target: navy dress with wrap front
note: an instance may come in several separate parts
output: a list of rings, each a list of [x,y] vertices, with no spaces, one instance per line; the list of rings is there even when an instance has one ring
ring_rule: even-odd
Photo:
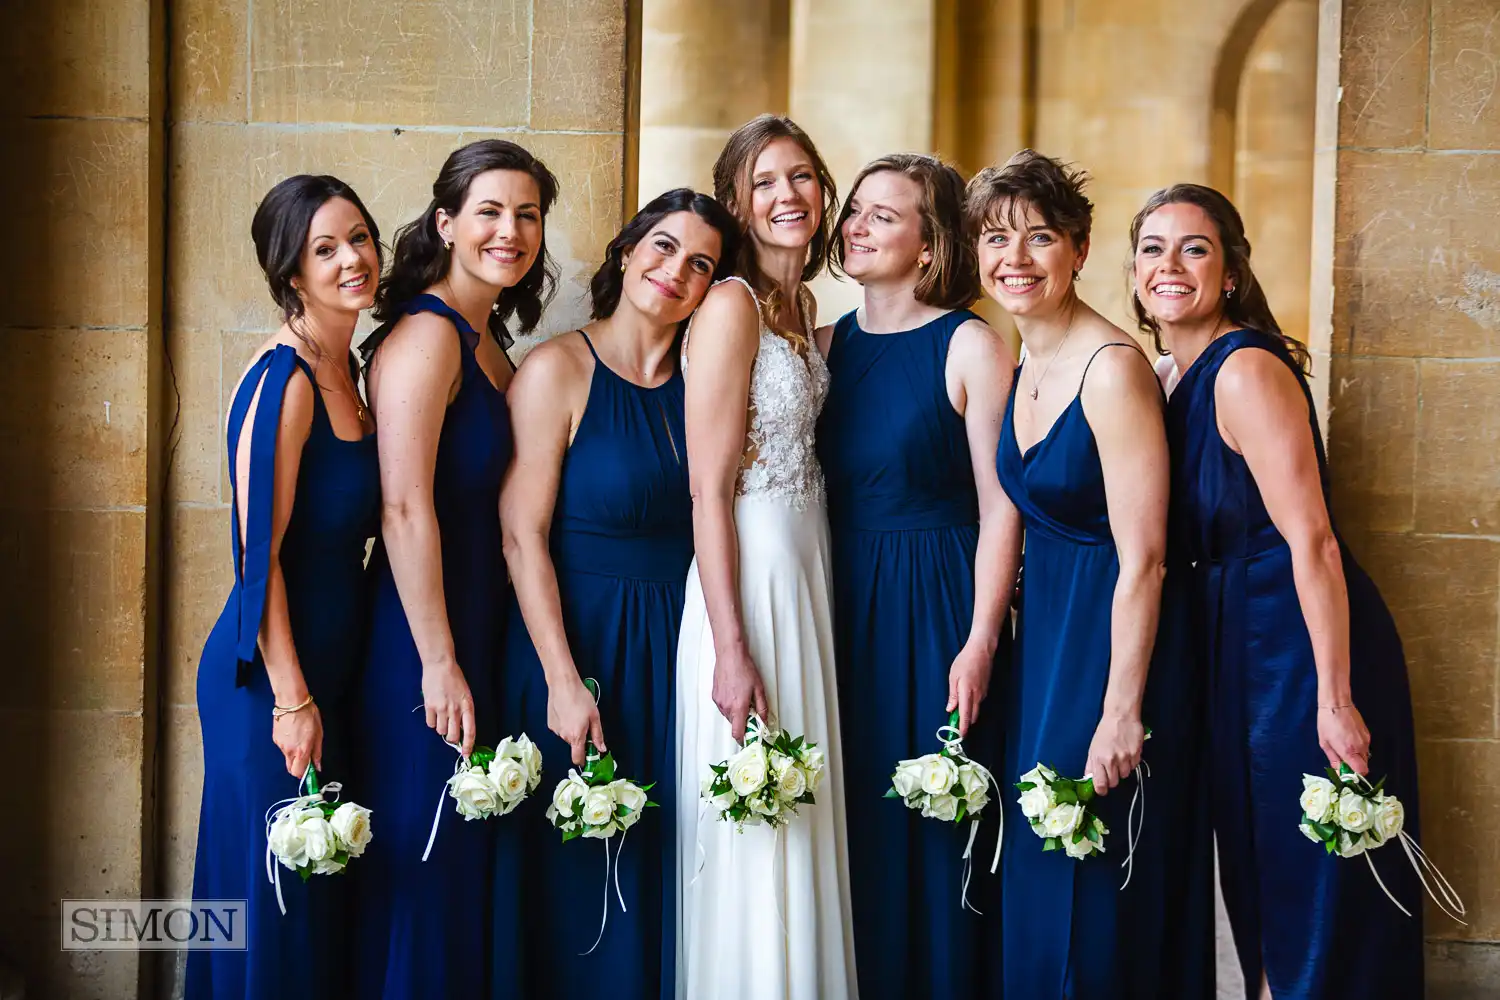
[[[290,1000],[321,997],[346,967],[343,930],[348,920],[349,875],[316,875],[306,882],[282,868],[283,916],[265,871],[265,810],[274,803],[297,794],[299,781],[287,772],[284,756],[271,739],[274,698],[258,643],[268,584],[277,439],[283,396],[290,379],[304,376],[315,384],[312,426],[300,458],[293,506],[279,553],[293,642],[307,688],[316,700],[323,727],[323,776],[347,783],[350,714],[365,620],[363,561],[366,543],[378,527],[380,488],[374,435],[349,441],[336,437],[311,370],[290,345],[280,345],[262,355],[246,374],[230,406],[228,433],[234,582],[228,599],[206,643],[198,669],[197,698],[204,748],[204,781],[193,889],[195,899],[247,899],[248,951],[189,951],[185,995],[192,1000]],[[245,536],[239,532],[238,447],[244,434],[251,434]],[[259,389],[252,425],[245,421]]]
[[[988,871],[998,822],[988,814],[982,824],[967,899],[978,913],[963,906],[963,859],[970,823],[940,823],[884,797],[895,761],[938,751],[937,729],[947,722],[948,671],[970,635],[980,514],[965,423],[948,398],[945,369],[953,334],[976,314],[956,309],[910,332],[875,335],[861,329],[854,311],[837,321],[828,355],[831,388],[818,426],[817,445],[827,484],[833,552],[835,630],[855,943],[860,995],[868,1000],[884,997],[988,995],[998,989],[999,879]],[[988,699],[963,745],[969,757],[999,772],[1008,619]]]
[[[1093,806],[1108,828],[1104,854],[1080,860],[1044,848],[1017,805],[1013,782],[1040,762],[1068,777],[1083,777],[1090,745],[1101,716],[1110,669],[1113,600],[1120,567],[1110,523],[1101,458],[1081,400],[1086,368],[1074,398],[1043,437],[1022,454],[1014,432],[1015,384],[1007,407],[996,458],[1001,483],[1023,517],[1025,537],[1013,671],[1003,696],[1006,715],[1004,785],[1005,837],[1002,871],[1005,996],[1049,1000],[1205,1000],[1213,995],[1211,855],[1199,757],[1203,716],[1200,671],[1190,658],[1183,573],[1169,569],[1163,586],[1158,630],[1143,699],[1142,721],[1152,732],[1142,755],[1151,775],[1146,779],[1144,823],[1127,888],[1121,865],[1127,853],[1127,815],[1138,780],[1131,776]],[[1137,350],[1133,345],[1110,344],[1103,349]]]
[[[1331,857],[1299,832],[1301,776],[1323,774],[1327,764],[1317,733],[1317,670],[1293,576],[1291,548],[1272,522],[1246,461],[1226,445],[1217,427],[1215,386],[1222,364],[1239,349],[1267,350],[1287,365],[1304,389],[1326,504],[1328,493],[1327,467],[1310,392],[1299,368],[1278,339],[1250,330],[1237,330],[1215,339],[1181,377],[1168,406],[1168,429],[1173,461],[1173,529],[1193,562],[1193,613],[1202,644],[1198,655],[1211,673],[1213,808],[1223,892],[1247,985],[1254,990],[1264,969],[1275,997],[1320,1000],[1421,997],[1423,988],[1422,889],[1399,847],[1391,846],[1370,855],[1388,888],[1415,916],[1406,917],[1382,894],[1365,860]],[[1418,836],[1418,793],[1411,705],[1403,651],[1393,621],[1376,587],[1341,543],[1349,611],[1352,697],[1372,735],[1370,768],[1406,806],[1406,830]]]
[[[422,665],[383,541],[370,556],[369,583],[373,597],[356,729],[355,796],[372,811],[373,840],[353,872],[358,885],[351,995],[392,1000],[423,997],[444,998],[484,987],[489,966],[490,886],[494,821],[465,821],[443,795],[445,782],[453,773],[458,754],[426,723],[421,688]],[[478,744],[493,746],[498,737],[497,690],[503,643],[503,609],[509,588],[502,550],[498,506],[499,488],[512,451],[507,401],[480,366],[474,352],[481,335],[439,297],[423,293],[406,306],[405,313],[432,312],[449,319],[461,344],[461,384],[444,417],[436,455],[432,496],[440,539],[443,590],[456,661],[466,678],[474,703]],[[441,816],[428,860],[422,860],[437,808]]]
[[[494,912],[495,1000],[554,997],[559,992],[559,969],[579,983],[606,983],[611,1000],[671,1000],[675,997],[676,771],[674,703],[676,650],[693,550],[692,513],[684,429],[684,383],[680,370],[659,386],[647,388],[625,380],[600,360],[586,334],[581,333],[595,361],[585,412],[564,455],[549,539],[569,649],[580,675],[599,681],[601,725],[620,777],[655,786],[647,793],[654,804],[629,831],[608,841],[577,839],[565,844],[544,817],[553,790],[573,766],[570,747],[547,727],[548,687],[516,598],[510,599],[502,717],[505,734],[527,733],[543,751],[544,777],[537,791],[498,824]],[[618,862],[605,895],[605,844]],[[585,956],[600,934],[603,902],[610,910],[598,947]]]

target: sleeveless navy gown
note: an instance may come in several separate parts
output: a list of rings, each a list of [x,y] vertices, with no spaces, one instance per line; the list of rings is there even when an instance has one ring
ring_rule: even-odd
[[[421,861],[445,782],[452,774],[458,754],[426,723],[421,690],[421,663],[383,545],[377,542],[368,572],[373,601],[357,726],[358,800],[372,810],[373,840],[359,864],[352,995],[368,998],[446,997],[482,988],[487,976],[491,921],[488,895],[493,859],[493,821],[464,821],[447,798],[429,860]],[[446,412],[437,449],[433,494],[440,537],[444,593],[456,658],[472,691],[479,744],[493,745],[498,736],[497,688],[503,637],[503,609],[508,587],[498,517],[498,490],[512,450],[507,401],[480,367],[474,353],[480,334],[438,297],[424,293],[407,305],[406,313],[433,312],[450,319],[461,342],[462,385]]]
[[[1238,349],[1266,350],[1286,364],[1303,387],[1326,501],[1329,477],[1315,410],[1304,376],[1278,339],[1247,329],[1219,336],[1184,373],[1168,404],[1168,429],[1173,455],[1174,529],[1193,561],[1194,619],[1203,642],[1199,655],[1211,672],[1212,754],[1215,764],[1213,819],[1219,846],[1221,884],[1247,985],[1254,989],[1264,968],[1275,996],[1320,998],[1420,997],[1423,991],[1422,888],[1400,847],[1390,845],[1370,855],[1389,889],[1415,916],[1405,917],[1383,896],[1364,859],[1331,857],[1299,832],[1301,774],[1321,775],[1328,764],[1317,735],[1317,678],[1312,648],[1293,578],[1290,547],[1272,523],[1245,460],[1226,445],[1216,426],[1215,384],[1222,364]],[[1419,838],[1418,791],[1411,704],[1403,650],[1392,619],[1375,585],[1341,544],[1349,607],[1352,696],[1372,735],[1371,778],[1387,777],[1387,786],[1406,806],[1405,830]]]
[[[684,385],[680,371],[656,388],[641,387],[615,374],[596,354],[586,409],[564,458],[549,539],[570,650],[581,676],[596,678],[601,688],[600,713],[606,741],[623,777],[656,785],[647,794],[661,807],[647,810],[633,828],[609,841],[611,851],[621,846],[618,882],[628,912],[621,913],[612,879],[608,889],[609,915],[602,942],[585,957],[599,933],[605,895],[605,849],[599,841],[578,839],[565,844],[543,816],[553,789],[572,767],[570,746],[548,730],[546,679],[514,596],[510,600],[502,719],[505,734],[527,733],[544,752],[544,777],[537,791],[498,825],[494,910],[494,1000],[556,996],[562,982],[605,984],[612,1000],[673,999],[675,980],[675,736],[673,702],[676,648],[693,549],[691,504],[684,433]]]
[[[364,859],[353,862],[350,874],[313,876],[307,883],[283,869],[282,889],[287,911],[283,917],[265,873],[265,812],[274,802],[297,794],[299,781],[287,773],[283,754],[271,740],[273,696],[257,640],[265,607],[279,419],[286,385],[299,371],[314,383],[314,416],[300,462],[294,502],[279,554],[293,639],[307,687],[316,700],[323,723],[323,775],[346,784],[351,705],[364,626],[363,558],[366,543],[378,527],[380,490],[374,435],[355,441],[336,438],[311,370],[288,345],[266,352],[249,371],[231,403],[228,431],[234,585],[203,650],[196,683],[204,750],[204,782],[193,890],[196,899],[248,899],[248,951],[189,951],[186,976],[187,998],[288,1000],[319,997],[346,968],[343,930],[348,920],[348,889]],[[246,538],[242,545],[239,528],[236,455],[245,432],[251,434]],[[261,393],[252,427],[244,424],[258,386]]]
[[[1199,668],[1191,661],[1183,573],[1169,571],[1162,595],[1160,623],[1143,702],[1142,721],[1153,733],[1143,752],[1152,774],[1146,780],[1144,826],[1128,887],[1123,890],[1128,806],[1138,783],[1132,775],[1094,805],[1110,832],[1105,841],[1106,853],[1077,861],[1060,851],[1046,852],[1019,809],[1012,783],[1039,762],[1069,777],[1081,777],[1101,711],[1110,668],[1112,603],[1120,565],[1108,518],[1103,470],[1081,397],[1086,368],[1076,396],[1043,438],[1022,454],[1014,432],[1015,383],[1008,403],[997,454],[998,477],[1023,517],[1025,537],[1014,666],[1004,702],[1006,714],[1005,795],[1006,840],[1002,862],[1005,995],[1017,997],[1138,1000],[1207,998],[1213,995],[1212,858],[1200,764],[1203,712]]]
[[[945,371],[952,334],[975,313],[956,309],[914,330],[880,336],[866,333],[852,311],[837,322],[828,356],[831,383],[816,437],[830,503],[836,642],[854,927],[859,990],[864,999],[998,994],[999,879],[988,872],[1002,803],[993,799],[981,826],[968,898],[982,916],[963,908],[962,859],[970,824],[941,824],[884,797],[896,761],[939,750],[936,730],[947,721],[948,673],[971,630],[979,523],[978,503],[965,424],[948,399]],[[1001,641],[990,695],[964,743],[966,753],[1004,779],[1000,754],[1008,636]]]

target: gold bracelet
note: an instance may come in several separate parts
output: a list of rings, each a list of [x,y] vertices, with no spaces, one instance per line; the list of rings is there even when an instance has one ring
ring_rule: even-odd
[[[1353,708],[1353,702],[1339,705],[1318,705],[1319,710],[1328,710],[1336,713],[1339,711],[1346,709]]]
[[[273,719],[278,719],[286,715],[292,714],[302,710],[314,704],[313,696],[309,693],[307,697],[302,702],[295,706],[285,707],[273,704]]]

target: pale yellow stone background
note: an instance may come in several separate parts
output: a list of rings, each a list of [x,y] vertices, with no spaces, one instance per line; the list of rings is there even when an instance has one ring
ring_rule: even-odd
[[[898,149],[937,149],[969,174],[1028,143],[1091,171],[1098,223],[1083,294],[1123,323],[1126,223],[1146,193],[1173,180],[1210,181],[1231,188],[1247,218],[1259,272],[1287,329],[1306,333],[1316,353],[1338,518],[1394,608],[1410,660],[1423,776],[1424,842],[1470,903],[1469,928],[1429,916],[1431,997],[1483,996],[1500,971],[1500,858],[1493,776],[1500,762],[1500,300],[1500,16],[1493,0],[705,0],[53,0],[5,6],[0,16],[0,205],[11,228],[0,246],[0,337],[0,584],[10,668],[0,694],[0,745],[13,765],[0,826],[0,965],[22,970],[33,995],[55,997],[171,996],[180,981],[177,961],[58,951],[58,899],[69,896],[183,895],[190,885],[201,760],[193,691],[197,656],[229,581],[221,430],[227,389],[276,320],[254,262],[247,226],[256,201],[273,182],[300,169],[334,172],[357,187],[388,234],[420,208],[443,155],[469,138],[501,134],[534,148],[562,178],[563,194],[547,234],[566,285],[543,327],[563,330],[583,316],[582,289],[623,210],[675,183],[707,188],[710,163],[730,129],[759,110],[789,111],[808,128],[844,185],[866,159]],[[823,319],[858,300],[856,287],[820,284]]]

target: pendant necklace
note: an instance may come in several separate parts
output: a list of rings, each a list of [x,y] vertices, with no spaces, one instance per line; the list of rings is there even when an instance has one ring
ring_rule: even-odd
[[[1052,365],[1058,356],[1072,330],[1077,310],[1076,303],[1070,316],[1069,323],[1052,356],[1044,367],[1039,375],[1033,375],[1033,385],[1029,395],[1034,401],[1038,399],[1040,383],[1044,380]]]

